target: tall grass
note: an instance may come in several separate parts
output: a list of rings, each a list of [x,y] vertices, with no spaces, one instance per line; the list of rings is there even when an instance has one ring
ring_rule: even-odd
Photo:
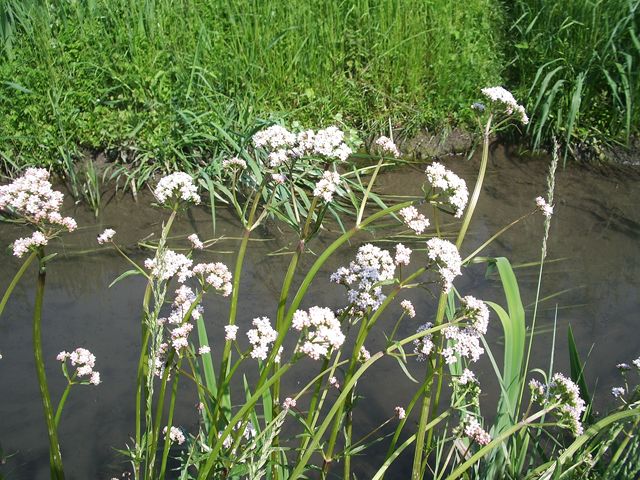
[[[77,1],[7,0],[0,4],[0,132],[0,149],[7,169],[15,162],[54,165],[66,170],[61,153],[77,157],[89,151],[108,150],[125,163],[149,163],[166,171],[207,164],[215,153],[220,129],[232,133],[272,114],[281,117],[291,115],[303,122],[326,125],[342,119],[367,131],[380,130],[391,117],[394,124],[410,129],[427,124],[441,125],[464,120],[460,107],[476,95],[476,84],[496,83],[501,69],[496,35],[501,25],[497,0],[473,0],[461,4],[440,0],[430,2],[379,0],[325,2],[321,0],[284,2],[239,0],[234,2],[195,0],[83,0]],[[473,70],[473,80],[466,74]]]
[[[549,143],[553,135],[574,147],[584,144],[598,152],[603,140],[628,144],[632,134],[636,133],[640,115],[636,101],[640,93],[640,42],[638,38],[638,21],[640,17],[640,0],[570,0],[559,2],[540,0],[517,0],[508,4],[507,11],[512,23],[509,34],[514,40],[510,47],[511,64],[507,72],[512,84],[519,85],[520,98],[528,98],[527,110],[532,119],[527,132],[535,148]]]

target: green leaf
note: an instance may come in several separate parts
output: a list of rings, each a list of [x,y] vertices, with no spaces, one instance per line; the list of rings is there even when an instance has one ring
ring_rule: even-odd
[[[139,275],[143,274],[138,270],[136,269],[132,269],[127,271],[126,271],[117,277],[116,279],[111,282],[108,288],[110,288],[125,278],[135,275]]]
[[[583,373],[584,371],[584,364],[581,362],[571,327],[569,324],[568,331],[568,344],[571,378],[578,386],[580,390],[580,394],[587,406],[584,416],[587,419],[591,417],[591,399]]]

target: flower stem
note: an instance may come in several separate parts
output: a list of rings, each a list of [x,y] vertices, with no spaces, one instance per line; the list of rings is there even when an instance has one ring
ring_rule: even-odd
[[[42,260],[45,256],[43,248],[39,248],[37,253],[39,264],[33,321],[33,345],[36,369],[46,422],[50,448],[50,462],[51,476],[52,480],[64,480],[64,473],[57,433],[56,423],[50,398],[44,365],[41,338],[41,329],[42,309],[46,276],[45,266]]]
[[[68,383],[64,391],[57,408],[56,410],[55,419],[55,423],[56,429],[59,425],[59,424],[62,412],[68,396],[72,385],[72,383]]]

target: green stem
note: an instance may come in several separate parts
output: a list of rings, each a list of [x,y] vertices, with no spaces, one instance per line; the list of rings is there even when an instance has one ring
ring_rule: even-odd
[[[176,370],[175,380],[173,381],[172,388],[171,397],[167,421],[167,430],[164,441],[164,445],[160,473],[158,479],[164,479],[166,470],[166,466],[169,453],[169,449],[171,442],[169,437],[170,435],[170,431],[173,421],[177,392],[178,384],[180,376],[179,374],[183,358],[181,357],[178,362]]]
[[[69,393],[72,385],[72,383],[68,383],[63,393],[57,408],[56,410],[55,419],[55,424],[56,428],[59,426],[60,418]]]
[[[24,274],[29,266],[37,256],[37,252],[33,251],[29,256],[24,262],[18,271],[13,278],[11,282],[7,288],[0,302],[0,316],[1,316],[11,294],[21,278]]]
[[[375,168],[366,190],[360,207],[358,213],[356,221],[356,225],[360,224],[363,216],[367,201],[371,191],[372,187],[375,182],[378,173],[384,161],[383,157],[381,157]]]
[[[46,272],[45,265],[42,261],[45,255],[43,248],[39,248],[37,252],[39,263],[39,267],[33,319],[33,345],[36,369],[46,422],[50,448],[50,458],[51,478],[54,480],[64,480],[64,472],[58,438],[55,418],[53,412],[47,382],[43,358],[41,338],[41,329],[42,309],[46,276]]]

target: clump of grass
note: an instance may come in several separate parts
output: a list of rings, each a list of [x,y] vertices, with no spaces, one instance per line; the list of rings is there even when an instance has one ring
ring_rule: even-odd
[[[637,33],[640,4],[639,0],[582,1],[548,2],[541,0],[516,0],[506,9],[513,25],[508,33],[514,40],[510,47],[511,63],[507,73],[513,84],[519,85],[520,98],[528,98],[528,107],[532,120],[527,132],[535,148],[551,143],[552,136],[562,139],[566,145],[579,146],[584,143],[591,150],[599,151],[604,140],[628,144],[631,136],[638,131],[637,126],[640,119],[636,100],[640,92],[639,72],[640,44]]]

